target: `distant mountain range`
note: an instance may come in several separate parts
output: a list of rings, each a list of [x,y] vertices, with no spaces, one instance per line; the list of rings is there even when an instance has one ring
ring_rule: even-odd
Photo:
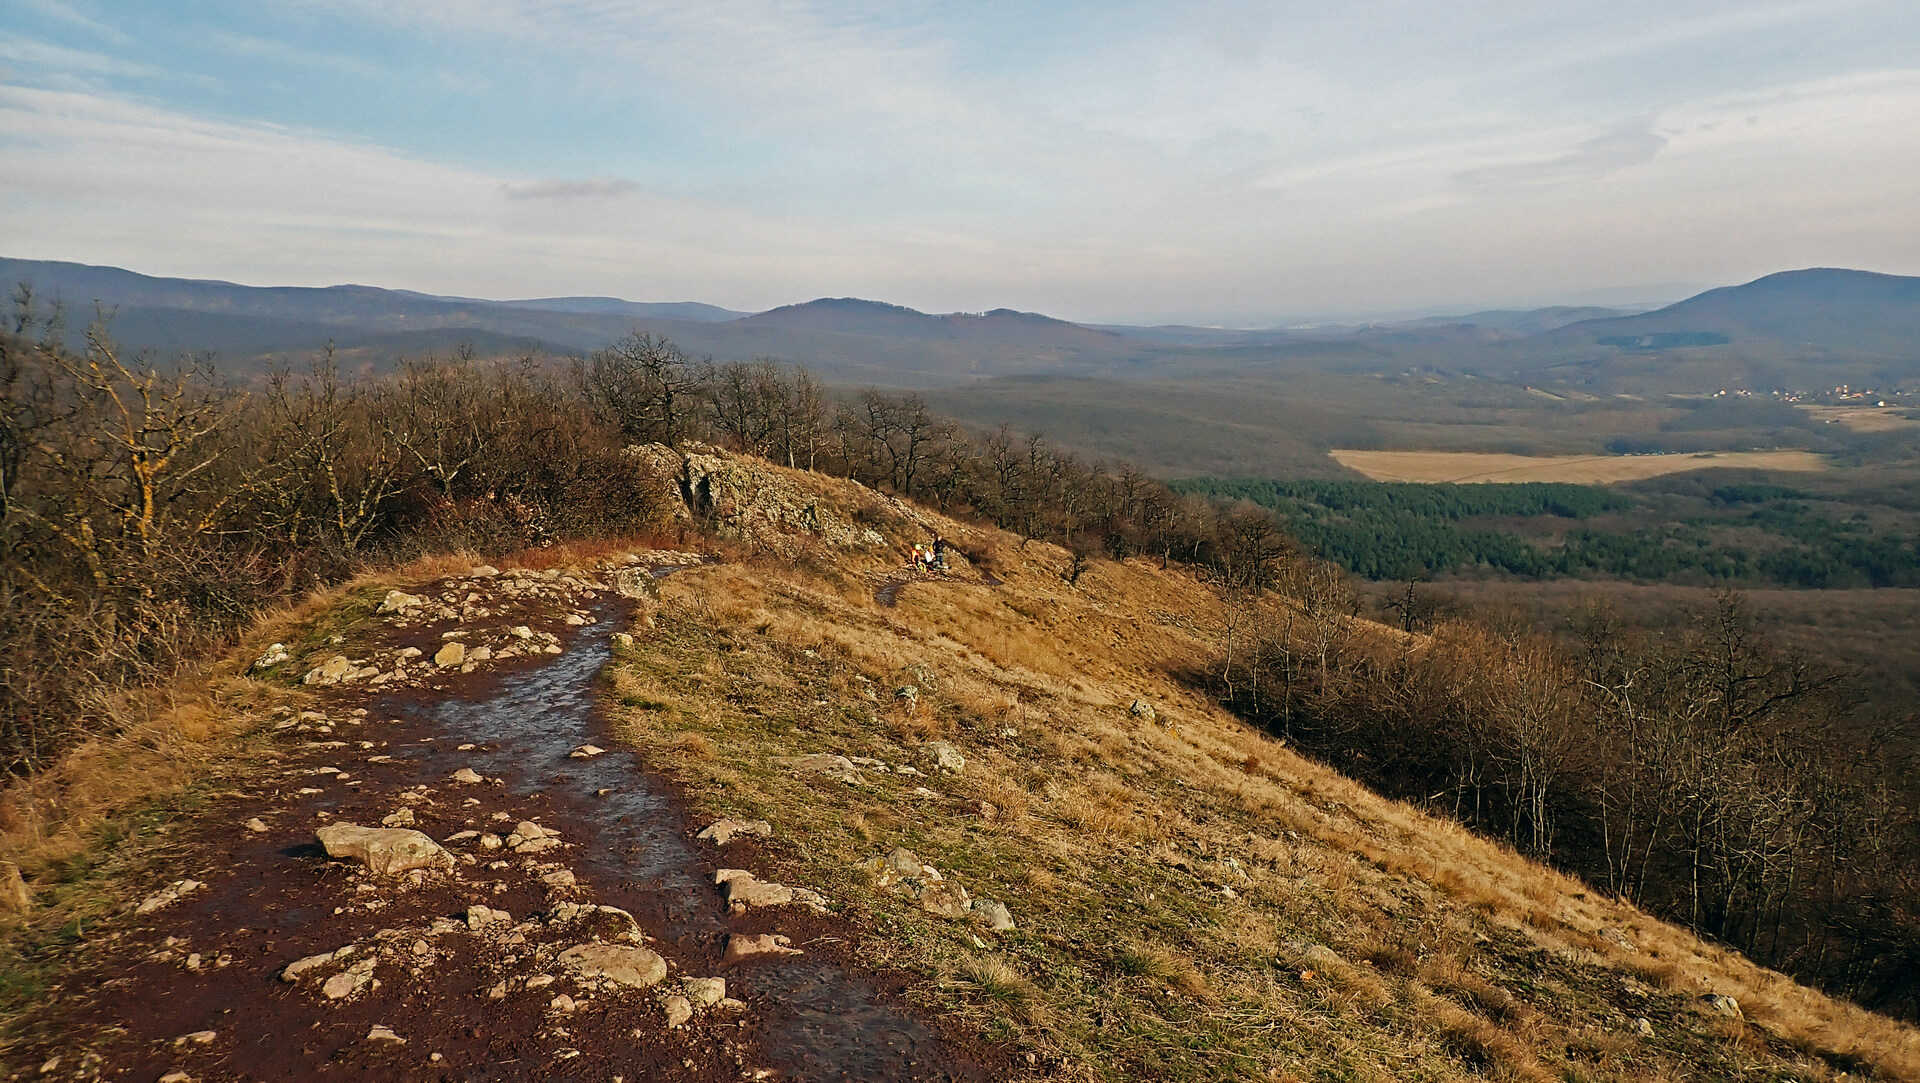
[[[826,298],[750,314],[696,302],[643,303],[602,296],[493,301],[363,286],[253,287],[218,281],[151,277],[122,269],[61,262],[0,259],[0,281],[30,283],[38,297],[63,303],[76,339],[99,308],[124,346],[209,355],[238,373],[301,360],[330,343],[357,363],[376,367],[397,355],[444,353],[463,343],[489,354],[529,350],[588,353],[634,330],[669,336],[691,352],[725,359],[768,356],[807,364],[831,379],[901,386],[951,386],[1000,377],[1162,379],[1323,369],[1350,372],[1436,367],[1494,376],[1644,390],[1738,381],[1808,385],[1830,380],[1920,380],[1920,279],[1831,268],[1784,272],[1645,312],[1574,306],[1492,311],[1381,324],[1242,330],[1181,326],[1084,325],[1005,308],[979,313],[932,314],[868,299]]]

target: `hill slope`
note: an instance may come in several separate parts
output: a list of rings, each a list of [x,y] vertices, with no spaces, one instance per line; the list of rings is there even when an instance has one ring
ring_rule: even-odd
[[[74,1058],[105,1003],[163,1003],[171,1030],[124,1054],[142,1065],[181,1063],[202,1079],[247,1066],[233,1057],[238,1005],[295,1073],[331,1056],[350,1070],[396,1076],[512,1060],[529,1071],[703,1079],[774,1064],[780,1078],[1838,1079],[1845,1072],[1920,1080],[1920,1038],[1912,1030],[1812,992],[1523,859],[1501,846],[1377,796],[1220,711],[1183,677],[1216,659],[1228,615],[1198,580],[1145,562],[1099,563],[1070,586],[1067,553],[1023,544],[851,484],[726,455],[696,455],[696,489],[711,498],[689,539],[718,559],[693,567],[672,553],[577,572],[372,580],[292,626],[261,629],[262,642],[226,667],[221,710],[274,758],[217,789],[183,824],[162,865],[122,889],[131,902],[185,874],[213,883],[147,916],[125,912],[95,927],[85,959],[131,959],[117,984],[67,978],[31,1018],[24,1054]],[[637,916],[642,939],[666,958],[669,974],[721,970],[746,1013],[662,1027],[665,987],[636,995],[574,976],[553,961],[562,901],[609,899]],[[315,825],[399,808],[459,853],[478,845],[470,833],[515,827],[516,843],[410,887],[387,885],[301,847]],[[439,651],[444,627],[495,652],[526,641],[508,624],[554,631],[552,662],[542,653],[481,663],[472,679],[413,662],[397,693],[368,688],[364,677],[318,687],[288,682],[337,651],[379,662],[407,644]],[[317,963],[317,975],[346,975],[364,957],[385,985],[353,988],[338,1008],[306,983],[265,998],[209,999],[193,989],[279,989],[266,980],[293,957],[346,943],[372,953]],[[601,660],[609,587],[628,597],[630,644],[615,637],[598,712],[582,683]],[[732,934],[787,932],[799,960],[725,963]],[[938,533],[957,548],[950,571],[902,569],[908,546]],[[745,842],[691,838],[717,818],[765,822]],[[188,972],[179,953],[229,946],[231,966]],[[292,658],[242,674],[269,634],[291,645]],[[387,585],[408,586],[424,608],[374,613]],[[16,848],[43,898],[59,871]],[[488,911],[435,921],[478,900],[512,915],[495,928]],[[259,841],[233,846],[243,815],[262,815]],[[214,1035],[168,1046],[202,1011]],[[371,1023],[396,1024],[404,1046],[367,1041]],[[466,763],[496,782],[464,787],[446,774]],[[699,878],[743,868],[751,879],[715,889]],[[820,893],[826,913],[763,886]],[[678,463],[655,448],[635,458],[649,470]],[[861,1058],[917,1049],[918,1066]],[[663,560],[679,569],[668,579],[631,574]],[[557,824],[560,844],[518,852]],[[638,753],[565,751],[582,740]],[[505,665],[510,681],[486,686],[487,667]],[[829,966],[808,984],[791,967]],[[174,925],[200,930],[163,947]]]

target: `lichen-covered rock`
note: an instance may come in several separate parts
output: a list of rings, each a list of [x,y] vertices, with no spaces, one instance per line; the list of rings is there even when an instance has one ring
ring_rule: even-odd
[[[389,591],[377,608],[377,613],[384,614],[400,612],[422,605],[424,600],[420,597],[396,589]]]
[[[864,777],[859,770],[847,757],[831,754],[816,753],[794,758],[789,761],[796,773],[822,775],[830,779],[852,785],[858,785],[864,782]]]
[[[627,455],[643,473],[663,489],[682,497],[672,503],[674,516],[682,521],[702,520],[721,535],[749,540],[777,552],[794,553],[809,538],[839,549],[864,549],[885,545],[885,539],[871,529],[846,520],[809,486],[771,464],[703,444],[687,443],[679,451],[661,444],[628,447]],[[897,518],[916,522],[919,516],[905,505],[897,504],[892,507]]]
[[[964,770],[966,763],[965,757],[957,747],[951,743],[943,740],[936,740],[925,743],[920,750],[935,770],[946,773],[959,773]]]

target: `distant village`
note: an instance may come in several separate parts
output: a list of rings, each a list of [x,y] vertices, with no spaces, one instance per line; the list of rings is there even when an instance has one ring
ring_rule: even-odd
[[[1920,389],[1894,388],[1879,389],[1867,388],[1855,389],[1848,384],[1842,383],[1826,389],[1810,390],[1786,389],[1778,388],[1763,392],[1747,388],[1721,388],[1711,394],[1711,398],[1770,398],[1776,401],[1793,404],[1882,407],[1906,406],[1920,404]]]

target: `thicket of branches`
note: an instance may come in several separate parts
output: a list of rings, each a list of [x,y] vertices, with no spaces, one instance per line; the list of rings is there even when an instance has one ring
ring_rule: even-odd
[[[871,393],[835,400],[806,372],[768,362],[696,363],[666,340],[635,334],[583,360],[535,358],[482,362],[463,356],[413,360],[380,377],[345,374],[327,351],[308,365],[237,387],[203,365],[126,356],[96,327],[79,353],[62,348],[58,313],[40,312],[23,289],[0,339],[0,612],[7,616],[0,637],[0,772],[30,774],[79,738],[112,729],[117,692],[161,677],[231,636],[266,605],[341,578],[361,566],[441,549],[501,551],[662,523],[667,502],[694,496],[649,485],[623,453],[630,444],[710,441],[806,469],[835,472],[1070,546],[1072,579],[1098,554],[1208,561],[1244,579],[1282,540],[1267,512],[1220,513],[1202,498],[1179,497],[1129,468],[1106,469],[1009,430],[977,439],[933,414],[919,397]]]
[[[22,290],[0,341],[0,655],[0,771],[31,773],[79,738],[113,728],[117,692],[172,673],[181,662],[227,640],[265,605],[340,578],[364,564],[457,546],[493,551],[635,527],[654,520],[664,495],[649,490],[624,457],[621,434],[584,408],[575,374],[528,358],[517,363],[479,364],[458,359],[412,361],[384,379],[348,378],[325,353],[301,372],[279,371],[252,387],[235,388],[203,366],[127,357],[98,329],[79,353],[62,349],[58,317],[40,313]]]
[[[1920,821],[1912,763],[1894,762],[1893,743],[1875,740],[1844,675],[1818,670],[1766,642],[1738,594],[1727,593],[1678,632],[1633,632],[1607,610],[1595,607],[1561,636],[1460,621],[1399,637],[1358,621],[1345,583],[1308,563],[1290,565],[1288,590],[1268,604],[1258,632],[1206,676],[1234,709],[1374,787],[1456,817],[1624,898],[1829,990],[1909,1019],[1920,1015]]]

